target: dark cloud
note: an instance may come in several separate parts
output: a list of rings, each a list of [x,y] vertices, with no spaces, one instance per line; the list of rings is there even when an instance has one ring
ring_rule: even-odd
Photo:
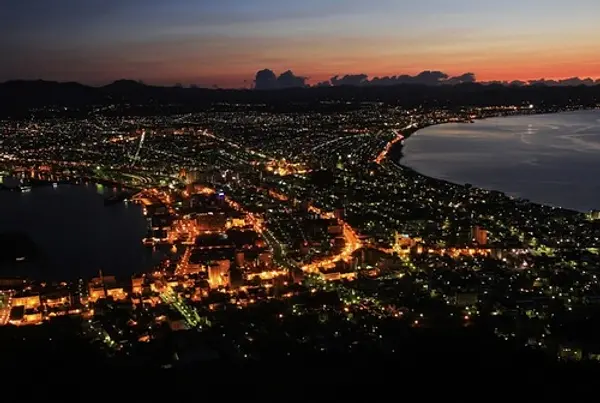
[[[306,83],[307,77],[297,76],[290,70],[288,70],[281,74],[277,79],[277,84],[278,88],[285,88],[306,87],[307,85]]]
[[[446,84],[450,84],[453,85],[465,83],[475,83],[476,81],[476,77],[474,73],[465,73],[459,76],[453,77],[452,77],[442,83]]]
[[[318,83],[314,86],[317,87],[330,87],[331,85],[330,81],[323,81]]]
[[[402,84],[411,84],[434,85],[449,83],[474,82],[475,78],[474,74],[468,73],[449,79],[448,75],[439,71],[423,71],[415,76],[405,75],[376,77],[369,79],[367,74],[358,74],[341,76],[335,76],[330,79],[330,84],[334,86],[340,86],[344,85],[353,86],[386,86]]]
[[[416,76],[410,79],[406,78],[409,82],[411,81],[416,84],[433,85],[442,84],[448,79],[448,75],[442,72],[438,71],[423,71]]]
[[[275,89],[277,85],[277,78],[275,74],[272,70],[264,69],[257,72],[255,78],[255,89],[264,90]]]
[[[254,81],[255,86],[254,88],[258,90],[265,90],[306,87],[306,83],[307,77],[297,76],[290,70],[288,70],[278,76],[276,76],[275,72],[269,69],[264,69],[257,72]]]
[[[529,81],[528,85],[534,85],[557,86],[575,86],[584,85],[589,86],[593,85],[600,84],[600,80],[595,81],[590,78],[585,78],[574,77],[560,80],[545,80],[547,79],[533,80]]]
[[[543,79],[527,81],[516,80],[512,81],[498,81],[478,82],[474,73],[470,72],[454,76],[450,76],[444,72],[427,70],[413,76],[409,75],[386,76],[370,78],[367,74],[362,73],[358,74],[336,75],[325,81],[319,82],[313,86],[318,87],[343,86],[389,86],[403,84],[413,84],[433,86],[442,85],[456,85],[468,83],[477,83],[485,85],[521,86],[532,85],[559,86],[600,85],[600,79],[584,78],[575,77],[561,80],[547,80]],[[296,76],[290,69],[278,76],[271,69],[265,69],[256,73],[255,88],[263,90],[289,88],[308,87],[307,77]]]
[[[331,85],[336,86],[348,85],[349,86],[358,86],[363,85],[368,83],[368,75],[364,74],[358,74],[356,75],[346,75],[342,77],[336,76],[332,77],[330,80]]]
[[[414,76],[407,75],[376,77],[370,80],[366,74],[346,75],[341,78],[339,76],[335,76],[330,79],[330,84],[334,86],[344,85],[359,86],[385,86],[403,84],[438,85],[454,85],[468,83],[477,83],[476,74],[469,72],[461,75],[450,77],[445,73],[438,71],[424,71]],[[538,85],[557,86],[600,85],[600,79],[596,80],[589,78],[584,78],[574,77],[569,79],[557,80],[533,80],[528,82],[519,80],[510,81],[500,81],[478,82],[481,84],[491,85],[493,84],[511,86]],[[322,86],[321,82],[318,86]]]
[[[492,81],[480,82],[480,84],[487,85],[497,85],[508,86],[519,87],[528,85],[528,82],[522,81],[521,80],[505,81],[494,80]]]

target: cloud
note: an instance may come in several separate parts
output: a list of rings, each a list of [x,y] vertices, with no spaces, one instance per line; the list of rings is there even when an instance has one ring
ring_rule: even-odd
[[[290,70],[288,70],[278,76],[277,77],[273,70],[268,69],[264,69],[257,72],[254,81],[256,90],[266,90],[290,88],[294,88],[307,87],[307,82],[306,84],[307,77],[297,76]]]
[[[472,83],[476,82],[476,77],[474,73],[465,73],[459,76],[453,77],[445,81],[444,84],[449,84],[453,85],[465,83]]]
[[[530,85],[560,86],[578,86],[582,85],[589,86],[596,85],[600,84],[600,79],[594,81],[592,78],[586,78],[572,77],[567,79],[557,80],[548,80],[544,79],[536,80],[531,80],[527,83]]]
[[[440,71],[424,71],[414,76],[407,75],[376,77],[370,80],[367,74],[358,74],[332,77],[329,81],[329,85],[336,86],[346,85],[351,86],[385,86],[403,84],[416,84],[433,86],[438,85],[454,85],[477,82],[476,75],[470,72],[451,77]],[[556,80],[544,80],[546,79],[525,81],[518,80],[510,81],[500,81],[478,82],[481,84],[490,85],[494,84],[498,85],[513,86],[538,85],[559,86],[600,85],[600,79],[595,80],[591,78],[585,78],[573,77],[568,79]],[[322,87],[325,83],[319,83]]]
[[[600,85],[600,79],[574,77],[560,80],[548,80],[544,79],[525,81],[518,80],[510,81],[496,81],[478,82],[475,73],[469,72],[454,76],[449,75],[441,71],[427,70],[414,75],[377,76],[370,79],[366,73],[340,75],[336,75],[327,80],[319,82],[312,86],[317,87],[346,86],[388,86],[404,84],[412,84],[432,86],[445,85],[455,85],[473,83],[477,83],[485,85],[521,86],[535,85],[558,86]],[[256,73],[255,81],[255,88],[261,90],[291,88],[308,87],[307,77],[297,76],[290,70],[277,76],[273,70],[265,69]]]
[[[329,81],[323,81],[318,83],[314,86],[317,87],[329,87],[331,86],[331,82]]]
[[[343,77],[335,76],[329,79],[332,86],[343,86],[341,85],[359,86],[368,83],[368,75],[364,74],[358,74],[354,75],[353,74],[349,75],[344,75]]]
[[[502,81],[495,80],[491,81],[482,82],[479,84],[488,85],[499,85],[508,86],[519,87],[528,85],[528,82],[519,80],[507,81]]]
[[[440,85],[438,84],[451,83],[450,80],[454,80],[453,84],[465,81],[473,82],[475,79],[473,73],[466,73],[460,76],[450,79],[448,75],[439,71],[423,71],[415,76],[405,75],[376,77],[369,79],[367,74],[362,74],[346,75],[342,77],[338,76],[334,76],[330,80],[331,85],[336,86],[348,85],[351,86],[384,86],[404,84]]]
[[[255,78],[255,89],[264,90],[275,89],[277,85],[277,78],[275,74],[272,70],[268,69],[264,69],[257,72]]]
[[[307,77],[297,76],[290,70],[287,70],[287,71],[281,74],[277,79],[277,84],[278,88],[285,88],[304,87],[308,85],[306,83]]]

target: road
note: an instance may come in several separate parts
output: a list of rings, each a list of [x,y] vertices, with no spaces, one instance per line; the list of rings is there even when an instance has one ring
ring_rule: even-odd
[[[189,328],[197,328],[203,326],[211,326],[211,322],[207,319],[199,316],[196,310],[183,301],[173,290],[169,285],[163,283],[163,288],[160,294],[160,296],[164,303],[168,304],[182,315]]]
[[[263,238],[267,244],[273,251],[273,261],[278,265],[284,268],[289,271],[293,269],[296,266],[287,259],[285,246],[280,243],[275,237],[270,230],[265,228],[262,234]]]
[[[363,246],[361,241],[359,240],[358,235],[352,227],[341,219],[338,219],[338,225],[342,226],[343,231],[343,235],[345,242],[344,247],[340,253],[336,255],[324,258],[315,262],[302,266],[302,271],[316,273],[320,267],[332,267],[337,262],[342,260],[347,261],[351,258],[352,254]],[[333,213],[321,211],[319,208],[313,206],[309,206],[309,210],[319,215],[325,219],[330,219],[334,217]]]
[[[345,242],[345,246],[339,254],[331,256],[301,267],[302,270],[308,272],[318,272],[319,267],[330,267],[340,260],[348,261],[354,252],[362,247],[362,243],[359,239],[357,234],[351,226],[342,220],[338,218],[338,225],[342,226]],[[285,258],[285,248],[273,235],[270,231],[263,226],[262,219],[257,218],[254,214],[246,212],[238,203],[226,197],[226,200],[230,206],[239,211],[245,213],[248,217],[256,232],[262,235],[273,251],[275,261],[288,270],[295,266]],[[326,212],[314,206],[309,205],[308,210],[320,216],[324,219],[333,219],[335,215],[331,212]],[[279,193],[275,193],[280,200],[290,200],[289,196]]]
[[[10,313],[12,306],[12,292],[0,292],[0,326],[7,325],[10,318]]]
[[[395,135],[394,139],[387,143],[385,147],[376,158],[374,161],[375,163],[380,164],[384,161],[394,144],[405,139],[401,131],[407,130],[411,128],[416,127],[416,123],[412,123],[399,130],[391,130]]]
[[[192,248],[188,246],[185,251],[180,260],[175,270],[175,275],[179,275],[178,276],[187,274],[189,271],[189,260],[191,256]]]

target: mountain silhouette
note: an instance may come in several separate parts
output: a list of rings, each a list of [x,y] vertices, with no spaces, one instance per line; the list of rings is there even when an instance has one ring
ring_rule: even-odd
[[[279,108],[283,105],[319,103],[323,101],[385,102],[409,108],[418,107],[444,107],[533,104],[541,106],[595,106],[600,104],[600,85],[590,86],[506,86],[498,84],[485,85],[476,83],[463,83],[455,85],[431,86],[416,84],[402,84],[390,86],[369,86],[365,87],[343,86],[296,88],[257,91],[244,89],[218,89],[150,86],[135,80],[119,80],[102,87],[93,87],[74,82],[37,81],[9,81],[0,84],[0,111],[9,116],[35,108],[49,106],[79,108],[102,105],[180,105],[188,110],[204,107],[216,102],[231,103],[264,104]]]

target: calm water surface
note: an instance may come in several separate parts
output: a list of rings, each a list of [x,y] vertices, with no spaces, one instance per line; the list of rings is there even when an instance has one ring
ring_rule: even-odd
[[[146,234],[148,224],[139,205],[121,203],[104,207],[104,198],[113,193],[112,189],[95,184],[86,186],[59,185],[56,189],[51,186],[36,187],[27,193],[0,191],[0,232],[18,231],[28,234],[39,248],[42,256],[39,262],[33,262],[3,269],[3,273],[17,274],[41,278],[68,279],[93,276],[101,269],[107,274],[125,275],[151,268],[161,257],[142,245],[141,240]]]
[[[424,174],[458,183],[470,183],[476,186],[500,191],[537,202],[583,211],[600,208],[600,110],[543,115],[499,118],[477,121],[473,124],[448,124],[426,128],[416,133],[406,141],[402,163]]]

